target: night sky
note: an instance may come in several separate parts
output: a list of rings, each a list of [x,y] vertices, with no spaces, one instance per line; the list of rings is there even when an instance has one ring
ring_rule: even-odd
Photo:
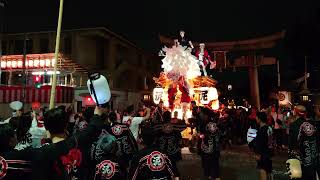
[[[179,29],[183,29],[196,41],[210,41],[233,40],[244,39],[269,34],[288,28],[298,22],[306,22],[312,19],[315,15],[317,8],[315,1],[269,0],[246,0],[242,1],[234,0],[215,1],[211,0],[200,0],[196,1],[186,0],[148,0],[128,1],[120,0],[114,1],[92,0],[88,1],[80,0],[65,0],[63,27],[65,29],[84,27],[89,27],[104,26],[136,43],[142,47],[150,47],[155,48],[155,40],[158,41],[158,34],[174,36]],[[8,0],[8,6],[6,14],[8,21],[8,30],[12,32],[17,31],[21,32],[54,29],[56,28],[58,9],[58,0],[30,0],[26,1],[18,0]]]
[[[179,29],[184,29],[192,40],[197,41],[219,41],[238,40],[257,37],[274,33],[284,29],[288,31],[285,40],[281,43],[276,51],[276,56],[281,58],[283,63],[281,67],[288,79],[295,78],[302,75],[303,69],[303,60],[305,55],[310,56],[310,69],[320,76],[319,72],[320,26],[320,7],[315,0],[296,1],[290,0],[202,0],[195,1],[187,0],[139,0],[135,1],[113,0],[92,0],[88,1],[80,0],[65,0],[63,23],[63,29],[81,28],[103,26],[123,36],[136,44],[140,47],[151,52],[157,52],[161,47],[158,37],[161,34],[173,37],[177,35]],[[8,4],[5,16],[8,32],[17,32],[51,30],[55,30],[57,21],[59,0],[8,0]],[[265,71],[270,73],[271,76],[265,75],[266,79],[274,80],[274,72]],[[315,79],[313,85],[320,79]]]

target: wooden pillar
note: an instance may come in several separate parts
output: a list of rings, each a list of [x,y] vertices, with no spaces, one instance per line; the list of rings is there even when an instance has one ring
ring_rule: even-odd
[[[65,77],[64,83],[66,87],[68,84],[68,75],[65,75],[64,79]]]
[[[9,72],[8,85],[12,85],[12,71],[10,70]]]
[[[71,72],[70,77],[70,86],[73,86],[74,84],[73,74]]]
[[[52,85],[52,81],[53,79],[51,74],[50,79],[50,83],[49,81],[50,85]]]
[[[258,67],[256,66],[251,66],[253,67],[249,67],[249,73],[250,89],[251,100],[253,104],[253,106],[254,106],[258,108],[260,111],[260,98],[259,89],[258,72]]]
[[[79,83],[79,87],[82,87],[82,84],[83,78],[81,73]]]

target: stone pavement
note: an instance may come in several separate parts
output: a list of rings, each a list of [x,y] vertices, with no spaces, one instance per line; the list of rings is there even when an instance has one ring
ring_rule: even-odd
[[[258,180],[258,173],[256,169],[256,162],[251,153],[246,145],[241,146],[234,146],[232,150],[227,150],[222,152],[221,155],[220,165],[221,169],[221,180]],[[203,177],[200,157],[196,154],[190,153],[188,149],[184,148],[182,152],[183,154],[183,159],[178,165],[179,171],[180,169],[181,179],[186,180],[198,180],[207,179]],[[288,179],[288,177],[282,174],[286,171],[285,162],[287,158],[286,152],[278,152],[273,158],[274,180],[281,180]]]

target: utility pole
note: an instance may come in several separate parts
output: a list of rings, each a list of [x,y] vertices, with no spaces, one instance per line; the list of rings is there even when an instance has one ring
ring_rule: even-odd
[[[0,62],[1,64],[2,56],[2,43],[4,28],[5,24],[4,26],[5,20],[5,1],[1,0],[0,1]],[[0,67],[0,85],[2,81],[1,80],[2,78],[1,77],[2,73],[1,66]]]
[[[278,89],[281,85],[281,81],[280,70],[280,62],[281,61],[277,60],[277,70],[278,84]]]
[[[24,75],[23,79],[24,77],[23,88],[23,101],[24,103],[28,102],[26,100],[26,94],[27,78],[26,62],[27,46],[27,35],[25,32],[24,36],[24,40],[23,55],[23,77]]]

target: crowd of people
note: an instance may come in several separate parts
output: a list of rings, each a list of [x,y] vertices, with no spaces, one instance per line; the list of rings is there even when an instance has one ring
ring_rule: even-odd
[[[132,180],[155,179],[179,179],[180,175],[177,164],[182,158],[181,150],[184,146],[189,148],[190,152],[196,152],[201,157],[203,172],[208,179],[220,179],[220,149],[232,148],[234,144],[248,144],[255,156],[260,174],[260,179],[271,179],[272,165],[272,157],[274,153],[288,149],[290,158],[299,158],[302,163],[303,179],[314,180],[319,169],[319,126],[318,122],[320,115],[318,106],[314,106],[312,111],[302,106],[296,106],[294,110],[277,108],[273,105],[260,111],[252,107],[248,112],[245,108],[233,109],[227,109],[222,106],[217,112],[205,107],[198,107],[195,102],[191,102],[192,117],[186,121],[178,118],[177,112],[172,112],[163,107],[162,101],[159,105],[147,107],[141,102],[136,110],[133,106],[129,106],[124,112],[114,111],[107,108],[87,108],[83,113],[74,113],[71,107],[60,106],[50,110],[45,110],[44,108],[34,109],[29,112],[16,111],[13,116],[0,124],[0,179],[32,179],[36,180],[55,179],[96,179],[128,179]],[[192,140],[187,140],[182,137],[182,133],[188,126],[191,130]]]

